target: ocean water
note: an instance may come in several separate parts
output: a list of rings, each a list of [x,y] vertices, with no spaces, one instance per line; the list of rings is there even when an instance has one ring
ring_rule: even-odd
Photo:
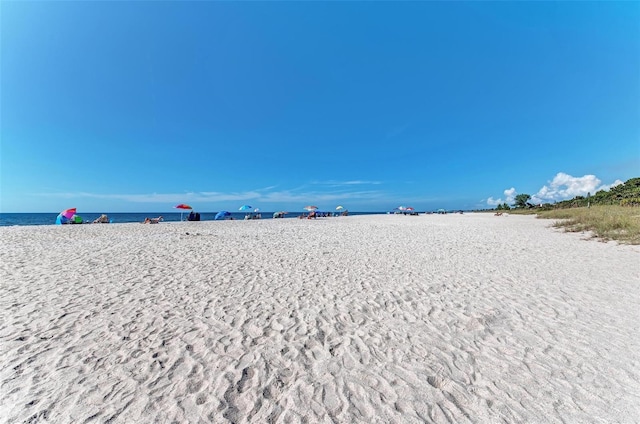
[[[0,213],[0,226],[48,225],[54,225],[57,217],[59,213]],[[173,212],[168,213],[164,212],[146,212],[144,213],[106,213],[113,224],[124,223],[143,222],[146,217],[152,218],[162,216],[165,222],[177,222],[181,221],[181,214]],[[84,221],[90,223],[103,213],[77,213],[82,217]],[[201,221],[209,221],[213,220],[217,212],[201,212]],[[237,220],[243,220],[246,214],[245,212],[231,212],[231,216]],[[349,212],[350,215],[362,215],[381,214],[385,212]],[[295,212],[287,214],[285,219],[296,218],[305,212]],[[263,219],[272,219],[273,212],[260,212]],[[187,219],[188,213],[182,213],[182,221]]]

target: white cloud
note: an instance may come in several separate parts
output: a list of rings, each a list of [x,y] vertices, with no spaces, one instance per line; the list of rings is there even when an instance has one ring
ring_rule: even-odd
[[[563,172],[559,172],[552,181],[542,187],[536,194],[532,195],[532,203],[550,203],[564,200],[571,199],[577,196],[587,196],[587,194],[594,194],[601,190],[609,190],[610,188],[623,183],[622,181],[618,180],[611,184],[605,185],[601,184],[601,180],[594,175],[585,175],[581,177],[574,177]]]
[[[609,185],[603,185],[596,190],[596,192],[602,190],[608,191],[612,188],[619,185],[624,184],[625,183],[621,180],[618,179]]]
[[[585,196],[589,193],[594,194],[601,190],[609,190],[610,188],[623,183],[621,180],[617,180],[611,184],[605,185],[594,175],[585,175],[581,177],[574,177],[560,171],[548,184],[543,186],[537,193],[531,196],[531,203],[537,204],[546,203],[551,203],[564,200],[571,199],[577,196]],[[504,195],[505,199],[489,197],[485,202],[491,206],[496,206],[504,203],[513,204],[513,203],[518,192],[513,187],[504,191]]]
[[[517,194],[517,193],[516,189],[512,187],[513,188],[508,189],[504,191],[504,196],[505,194],[506,200],[504,200],[508,203],[513,203]]]
[[[512,204],[514,201],[515,197],[517,193],[516,189],[512,187],[512,188],[504,190],[504,194],[505,198],[504,201],[502,198],[494,199],[493,197],[489,197],[486,201],[488,205],[493,206],[501,205],[505,203]]]
[[[495,206],[505,203],[501,200],[503,199],[493,199],[493,197],[489,197],[486,202],[488,202],[486,203],[491,206]]]

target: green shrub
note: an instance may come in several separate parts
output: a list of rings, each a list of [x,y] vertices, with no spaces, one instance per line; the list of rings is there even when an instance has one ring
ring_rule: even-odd
[[[629,244],[640,244],[640,210],[632,207],[626,207],[614,205],[606,206],[597,205],[589,208],[584,207],[578,208],[557,209],[546,211],[539,210],[538,218],[558,220],[552,225],[573,232],[579,232],[588,231],[604,241],[613,240]]]

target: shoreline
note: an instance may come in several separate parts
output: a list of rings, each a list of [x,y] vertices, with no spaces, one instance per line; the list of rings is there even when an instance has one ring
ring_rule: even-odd
[[[258,219],[248,226],[237,221],[140,224],[0,227],[3,248],[0,252],[0,420],[8,422],[36,421],[189,422],[377,422],[494,422],[499,420],[533,422],[632,422],[640,420],[640,331],[636,325],[640,301],[640,247],[582,240],[582,236],[551,229],[549,221],[514,214],[505,219],[484,212],[410,217],[383,214],[309,220]]]

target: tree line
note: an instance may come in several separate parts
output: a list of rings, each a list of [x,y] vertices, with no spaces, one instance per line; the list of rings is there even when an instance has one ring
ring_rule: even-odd
[[[530,203],[531,197],[529,194],[518,194],[515,198],[512,206],[506,203],[497,206],[495,210],[509,210],[513,208],[518,209],[528,209],[535,208],[545,210],[570,208],[579,207],[589,207],[592,205],[616,205],[634,207],[640,206],[640,178],[633,178],[628,180],[624,183],[616,186],[607,191],[601,190],[593,194],[589,193],[585,196],[577,196],[571,199],[553,203],[547,203],[540,205],[535,205]]]

